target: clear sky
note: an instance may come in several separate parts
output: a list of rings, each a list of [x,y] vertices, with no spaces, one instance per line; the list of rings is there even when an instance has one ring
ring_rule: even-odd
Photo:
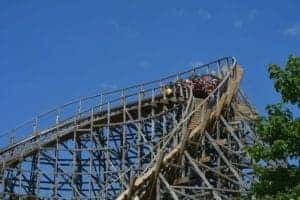
[[[273,90],[272,82],[267,79],[266,65],[270,63],[284,64],[288,55],[292,53],[300,55],[300,0],[237,1],[230,0],[222,1],[202,1],[198,0],[184,1],[147,1],[137,0],[103,1],[53,0],[49,1],[31,0],[0,0],[0,7],[0,108],[1,112],[0,132],[12,127],[32,117],[36,114],[47,110],[75,97],[96,93],[101,90],[113,89],[156,78],[175,72],[186,69],[194,63],[204,63],[225,56],[235,56],[245,69],[245,75],[242,86],[245,92],[262,113],[266,104],[278,101],[278,96]]]

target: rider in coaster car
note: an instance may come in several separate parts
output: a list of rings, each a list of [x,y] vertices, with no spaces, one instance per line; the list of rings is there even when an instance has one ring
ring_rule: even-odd
[[[179,86],[181,82],[182,81],[188,84],[192,87],[193,93],[193,95],[197,98],[205,98],[217,87],[220,82],[220,79],[216,76],[211,74],[207,74],[199,76],[200,75],[193,74],[189,79],[183,80],[182,79],[178,81],[174,84],[175,83],[170,83],[165,86],[165,92],[167,96],[171,96],[174,94],[179,97],[180,92],[180,88]],[[175,88],[175,94],[174,91],[173,91]]]
[[[193,89],[193,93],[195,97],[200,98],[205,98],[217,87],[220,82],[220,79],[216,76],[210,74],[206,74],[201,76],[196,75],[192,75],[187,82],[191,85]]]

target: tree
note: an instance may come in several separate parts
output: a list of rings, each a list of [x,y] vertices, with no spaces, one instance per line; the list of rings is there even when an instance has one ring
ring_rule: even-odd
[[[260,199],[300,199],[300,118],[295,116],[295,112],[292,111],[300,108],[300,57],[290,55],[284,68],[274,64],[269,65],[268,70],[270,79],[274,81],[274,86],[277,92],[281,93],[281,102],[266,106],[267,116],[260,118],[256,128],[256,135],[260,142],[251,147],[248,148],[248,151],[256,163],[254,169],[258,182],[253,185],[251,193],[251,196]]]
[[[289,102],[294,105],[297,104],[299,108],[300,106],[300,57],[298,57],[291,55],[288,59],[287,63],[284,69],[281,69],[279,65],[273,64],[269,65],[269,74],[271,79],[275,81],[275,87],[276,91],[281,93],[283,102]]]

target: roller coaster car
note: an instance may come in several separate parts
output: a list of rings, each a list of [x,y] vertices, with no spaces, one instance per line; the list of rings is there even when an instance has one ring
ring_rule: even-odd
[[[187,81],[192,87],[193,91],[193,95],[197,98],[205,98],[218,86],[221,81],[217,76],[209,74],[205,74],[200,76],[196,75],[191,76]]]
[[[167,96],[174,96],[172,95],[179,96],[180,94],[180,86],[183,82],[191,86],[193,91],[193,95],[197,98],[205,98],[218,86],[221,81],[217,76],[209,74],[198,76],[200,75],[192,75],[189,79],[183,80],[182,79],[175,82],[176,83],[171,83],[165,86],[165,92]]]

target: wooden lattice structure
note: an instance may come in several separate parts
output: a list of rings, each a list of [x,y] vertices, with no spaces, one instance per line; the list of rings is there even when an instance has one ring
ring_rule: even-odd
[[[244,150],[244,145],[252,145],[252,136],[251,125],[257,114],[239,88],[239,84],[243,74],[243,70],[233,57],[226,57],[202,66],[197,66],[187,71],[164,78],[111,92],[102,93],[73,101],[38,116],[1,136],[0,169],[0,194],[2,199],[116,199],[120,200],[139,199],[229,199],[242,197],[247,191],[253,179],[250,159]],[[221,80],[217,88],[206,97],[201,99],[194,96],[192,88],[183,81],[195,74],[213,74]]]

